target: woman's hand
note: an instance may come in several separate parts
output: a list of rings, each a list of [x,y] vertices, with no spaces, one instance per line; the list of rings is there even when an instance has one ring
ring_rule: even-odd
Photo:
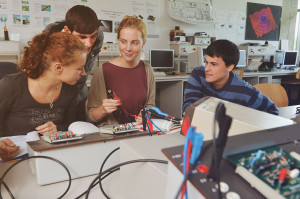
[[[57,126],[51,121],[50,121],[46,123],[37,127],[36,128],[37,131],[42,134],[49,133],[57,132]]]
[[[16,155],[16,154],[20,147],[19,146],[15,146],[15,145],[11,140],[7,138],[8,139],[1,140],[0,143],[0,158],[4,160],[6,160],[14,158]]]
[[[102,105],[104,114],[109,114],[113,112],[119,108],[117,107],[121,105],[121,103],[119,100],[109,99],[104,99]]]

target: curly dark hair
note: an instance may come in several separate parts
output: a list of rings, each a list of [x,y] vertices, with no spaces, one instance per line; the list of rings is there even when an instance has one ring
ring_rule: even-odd
[[[31,78],[36,79],[50,66],[51,62],[56,61],[66,66],[74,62],[76,57],[80,54],[86,52],[86,48],[84,44],[75,36],[71,34],[63,32],[54,33],[45,32],[35,36],[32,40],[28,42],[28,46],[24,47],[24,55],[20,65],[18,67],[21,72],[27,77]]]

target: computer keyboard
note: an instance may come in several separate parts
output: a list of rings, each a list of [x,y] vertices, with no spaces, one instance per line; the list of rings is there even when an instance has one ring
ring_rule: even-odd
[[[244,70],[243,68],[244,72],[257,72],[255,70],[245,69]]]
[[[154,76],[158,76],[156,77],[162,76],[166,76],[166,73],[161,71],[154,71]]]

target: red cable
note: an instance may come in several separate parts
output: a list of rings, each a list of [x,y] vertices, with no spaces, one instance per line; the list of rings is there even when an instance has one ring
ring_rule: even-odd
[[[192,144],[190,140],[189,139],[187,153],[187,157],[186,162],[187,160],[186,165],[186,171],[184,171],[187,176],[189,169],[190,165],[190,161],[189,161],[191,156]],[[183,187],[182,191],[181,192],[181,199],[183,199],[185,191],[186,191],[187,183],[187,181]]]

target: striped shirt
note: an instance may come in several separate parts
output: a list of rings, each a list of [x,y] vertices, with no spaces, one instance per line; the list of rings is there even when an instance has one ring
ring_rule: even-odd
[[[195,68],[192,72],[189,78],[184,91],[184,96],[183,111],[185,111],[186,107],[206,96],[210,96],[218,98],[238,104],[258,110],[273,114],[278,115],[279,111],[275,104],[267,97],[265,96],[259,91],[243,80],[241,79],[232,72],[229,73],[229,78],[227,82],[223,88],[219,89],[215,89],[210,83],[206,82],[205,78],[205,74],[204,67],[200,66]]]

